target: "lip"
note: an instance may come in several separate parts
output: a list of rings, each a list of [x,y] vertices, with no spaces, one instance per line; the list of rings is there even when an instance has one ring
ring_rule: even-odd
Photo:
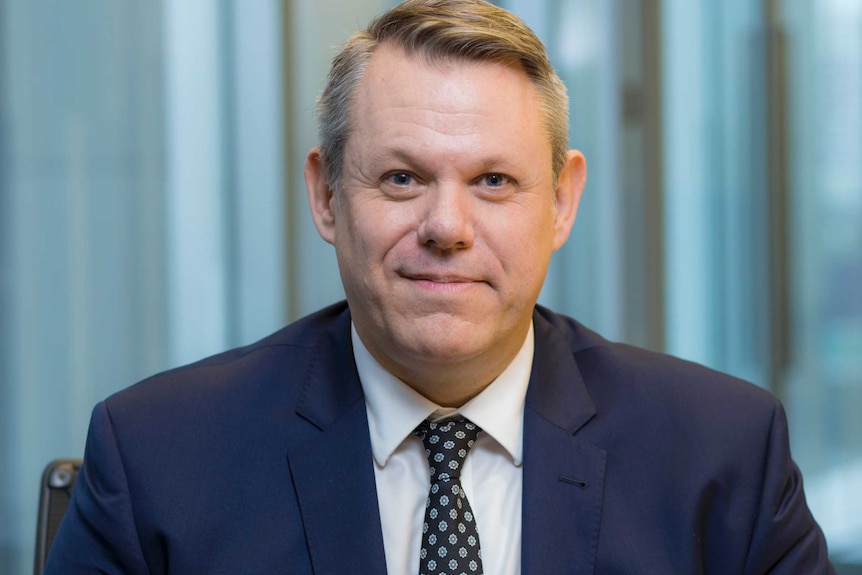
[[[485,282],[474,278],[452,274],[420,273],[406,273],[401,276],[418,287],[428,291],[440,293],[457,293],[474,287]]]

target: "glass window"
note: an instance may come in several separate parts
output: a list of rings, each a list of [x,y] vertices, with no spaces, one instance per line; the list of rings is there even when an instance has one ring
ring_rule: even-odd
[[[783,373],[785,392],[791,419],[793,447],[806,475],[808,499],[827,536],[831,552],[838,562],[862,566],[862,446],[862,244],[862,42],[862,4],[853,0],[782,0],[776,10],[777,24],[786,38],[786,78],[782,88],[787,91],[788,223],[787,249],[789,318],[787,364]]]
[[[667,350],[741,376],[774,391],[788,409],[793,453],[803,472],[810,505],[823,529],[840,572],[853,573],[862,563],[858,542],[862,539],[862,474],[862,304],[862,172],[859,161],[862,145],[862,5],[855,1],[769,0],[763,2],[666,0],[662,5],[666,190]]]
[[[284,285],[281,18],[278,0],[257,1],[241,8],[229,2],[121,2],[37,0],[10,0],[0,3],[0,462],[0,575],[26,573],[32,570],[39,479],[44,466],[55,457],[81,457],[91,407],[109,394],[155,372],[265,335],[285,322]]]
[[[163,309],[168,295],[163,257],[166,226],[161,214],[165,211],[163,146],[164,130],[162,55],[157,39],[163,32],[160,7],[155,3],[105,4],[86,0],[71,6],[61,2],[23,0],[3,2],[0,20],[0,188],[3,200],[0,219],[2,345],[0,351],[0,459],[4,465],[0,480],[0,572],[8,575],[31,572],[40,470],[53,458],[81,456],[90,410],[97,399],[165,364],[169,355],[164,343],[169,329]]]

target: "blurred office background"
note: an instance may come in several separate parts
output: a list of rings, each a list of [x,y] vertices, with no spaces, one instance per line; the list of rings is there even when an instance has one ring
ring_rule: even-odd
[[[307,215],[301,163],[316,139],[312,107],[335,46],[392,0],[0,0],[0,575],[31,572],[38,486],[42,467],[54,457],[80,457],[94,402],[147,375],[261,337],[290,320],[342,297],[332,249],[318,238]],[[586,152],[590,178],[573,237],[556,257],[541,301],[576,317],[609,337],[674,353],[743,377],[775,392],[788,407],[793,452],[805,475],[808,497],[844,575],[862,570],[862,222],[862,2],[854,0],[500,0],[539,32],[571,91],[572,145]]]

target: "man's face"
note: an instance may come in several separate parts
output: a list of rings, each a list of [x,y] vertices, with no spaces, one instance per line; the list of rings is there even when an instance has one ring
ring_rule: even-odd
[[[342,279],[356,329],[367,348],[388,370],[426,393],[420,380],[435,372],[488,380],[475,382],[485,386],[509,363],[524,341],[552,253],[566,241],[578,199],[560,198],[554,188],[550,147],[537,94],[527,76],[516,68],[489,63],[459,62],[433,65],[387,45],[375,52],[358,89],[352,112],[353,129],[346,144],[343,177],[336,197],[329,197],[325,181],[309,180],[312,208],[321,235],[335,246]],[[568,183],[576,176],[583,185],[583,158],[577,155],[578,174],[568,168],[563,177]],[[561,214],[557,204],[560,199],[566,204]],[[320,161],[311,151],[310,164]]]

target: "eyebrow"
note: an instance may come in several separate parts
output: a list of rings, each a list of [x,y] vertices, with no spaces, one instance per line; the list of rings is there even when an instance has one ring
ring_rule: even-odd
[[[390,160],[397,160],[411,166],[423,166],[422,155],[413,152],[403,148],[390,147],[392,148],[385,148],[374,154],[371,158],[373,162],[384,162]],[[507,172],[515,169],[511,162],[502,156],[495,155],[484,158],[480,158],[475,164],[479,167],[475,170],[483,173],[500,171]]]
[[[418,161],[417,157],[412,153],[402,148],[385,148],[373,154],[372,159],[376,161],[380,161],[392,159],[400,160],[409,164],[417,163]]]

